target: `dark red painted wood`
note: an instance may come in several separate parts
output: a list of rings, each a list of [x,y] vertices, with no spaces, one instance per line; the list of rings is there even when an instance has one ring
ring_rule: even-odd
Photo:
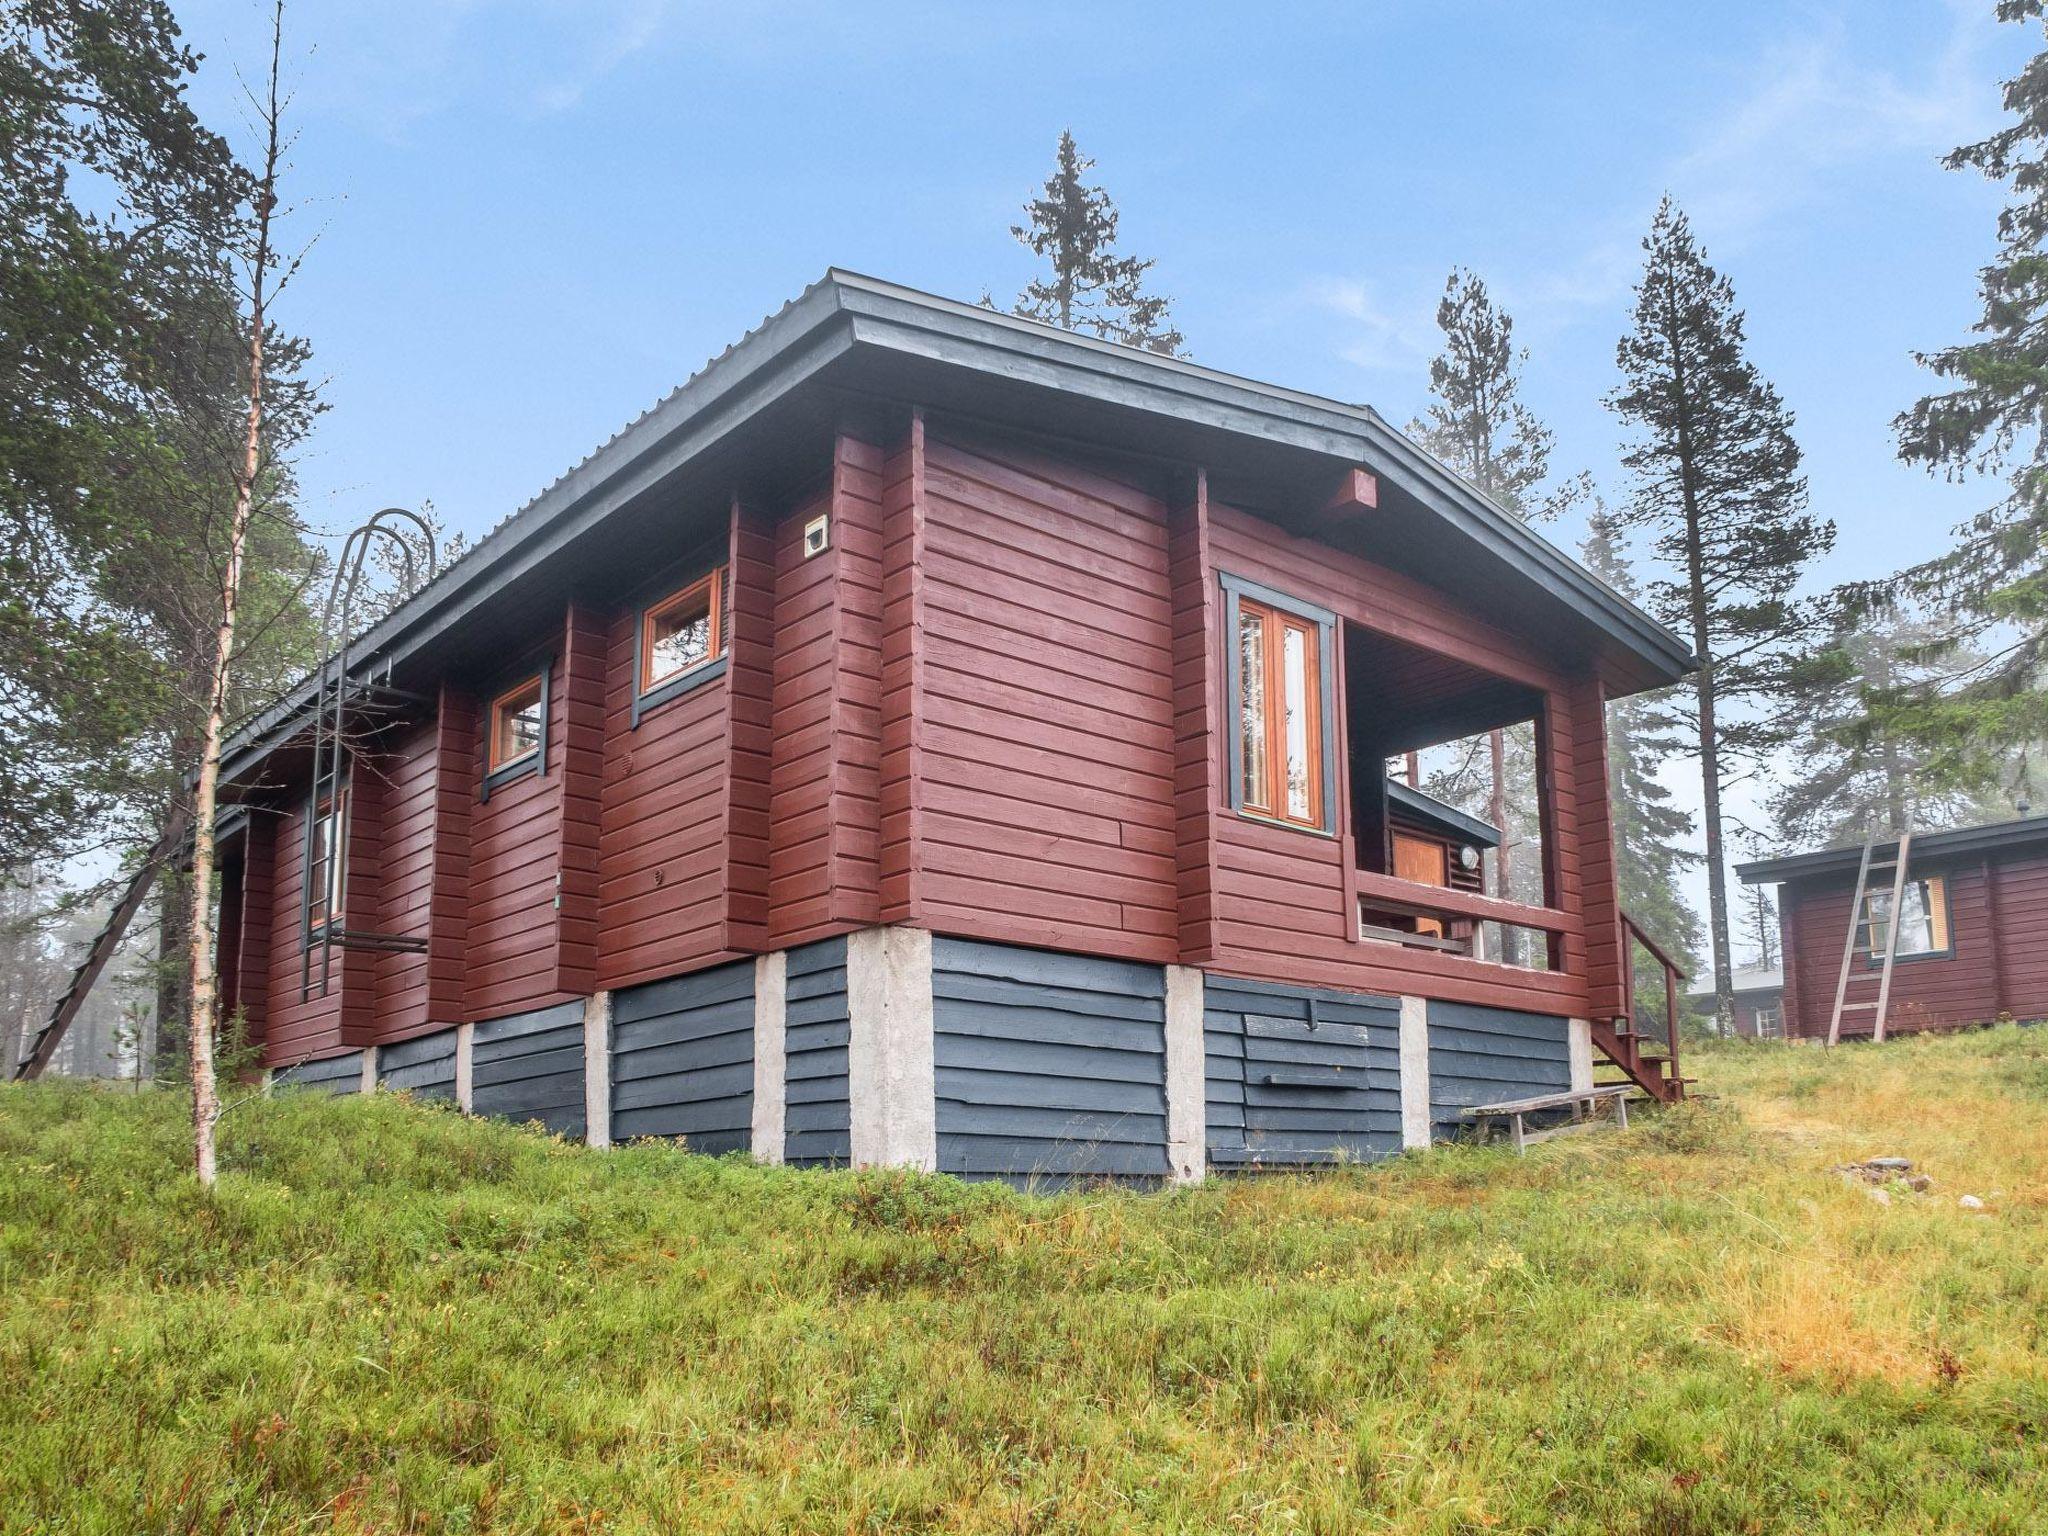
[[[926,437],[923,583],[921,780],[927,796],[917,837],[924,910],[933,926],[980,937],[1152,960],[1173,960],[1179,951],[1172,624],[1165,504],[1146,491],[1042,452],[954,432]]]
[[[469,929],[472,820],[478,806],[480,710],[473,696],[444,682],[438,698],[432,747],[435,767],[430,895],[431,911],[427,976],[427,1014],[432,1025],[467,1022],[466,972]]]
[[[378,784],[372,797],[378,820],[374,840],[379,846],[373,930],[426,940],[432,939],[440,724],[437,718],[422,722],[393,740],[390,751],[358,767],[359,781]],[[378,1043],[393,1043],[439,1027],[430,1007],[430,954],[397,952],[374,955],[369,966],[374,978],[370,1026]]]
[[[478,697],[446,683],[432,719],[396,736],[359,793],[351,860],[350,924],[429,937],[428,953],[345,959],[336,996],[297,1001],[299,808],[283,806],[260,873],[256,837],[243,873],[241,987],[267,1016],[274,1064],[645,981],[875,922],[1143,960],[1196,962],[1233,975],[1572,1013],[1619,1011],[1619,945],[1599,687],[1531,636],[1506,634],[1444,594],[1210,497],[1197,466],[1108,467],[1095,457],[914,411],[901,438],[879,444],[873,427],[841,431],[797,494],[724,504],[726,671],[634,720],[636,627],[644,594],[596,592],[534,618],[536,650],[554,655],[547,769],[478,797],[484,749]],[[1260,582],[1337,612],[1347,624],[1401,640],[1404,688],[1468,688],[1475,668],[1516,681],[1545,699],[1540,749],[1554,785],[1544,840],[1561,972],[1513,972],[1467,958],[1359,940],[1349,787],[1336,837],[1248,821],[1227,808],[1220,572]],[[829,515],[829,548],[805,558],[804,523]],[[1347,478],[1349,511],[1370,516],[1364,471]],[[679,525],[702,527],[700,507],[677,509]]]
[[[602,777],[596,856],[598,871],[595,985],[609,989],[667,976],[730,957],[726,941],[727,789],[729,774],[727,678],[717,678],[643,712],[636,730],[631,710],[638,683],[634,653],[640,604],[630,602],[612,618],[603,718]],[[677,571],[673,586],[680,587],[703,572]]]
[[[235,991],[229,1006],[242,1012],[246,1040],[260,1046],[265,1038],[268,1013],[274,891],[276,818],[267,807],[259,806],[252,810],[244,839]]]
[[[2033,847],[1951,863],[1914,858],[1912,875],[1941,874],[1947,885],[1952,950],[1943,956],[1900,957],[1894,965],[1887,1033],[1983,1023],[2006,1013],[2022,1019],[2048,1018],[2048,853]],[[1780,887],[1780,919],[1786,977],[1787,1033],[1804,1038],[1825,1038],[1832,1010],[1854,883],[1853,875],[1791,880]],[[1860,981],[1851,982],[1852,1001],[1876,997],[1875,972],[1865,973],[1858,958]],[[1868,1033],[1868,1010],[1844,1014],[1844,1033]]]
[[[557,942],[555,988],[562,992],[581,995],[596,990],[598,942],[601,815],[607,733],[606,703],[609,638],[605,618],[585,603],[570,604],[564,631],[562,674],[564,736],[558,842]]]
[[[728,695],[726,841],[726,932],[722,947],[736,952],[767,948],[770,871],[772,770],[776,732],[773,704],[775,633],[775,519],[773,514],[735,497],[730,510],[729,557],[731,572]]]
[[[924,922],[922,837],[925,808],[933,793],[925,775],[924,656],[915,639],[925,618],[926,490],[926,426],[922,411],[913,412],[907,436],[887,455],[882,476],[882,605],[878,710],[878,774],[877,919],[888,924]],[[972,802],[965,792],[949,792],[957,806]]]
[[[471,813],[464,1014],[468,1020],[482,1020],[526,1011],[574,996],[559,986],[555,903],[563,793],[568,695],[564,685],[560,619],[536,637],[535,660],[550,667],[546,769],[499,785]],[[480,774],[485,755],[481,724],[471,745]]]
[[[1216,822],[1227,800],[1216,744],[1222,728],[1219,594],[1211,549],[1206,471],[1197,471],[1192,494],[1168,518],[1169,586],[1172,604],[1175,853],[1178,945],[1182,962],[1199,965],[1214,958],[1218,942],[1216,888]]]

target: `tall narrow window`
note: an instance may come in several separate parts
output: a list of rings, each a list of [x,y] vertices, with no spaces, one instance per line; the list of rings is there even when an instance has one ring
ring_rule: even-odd
[[[1320,829],[1324,826],[1324,706],[1320,626],[1313,621],[1247,597],[1238,598],[1237,710],[1240,758],[1238,766],[1242,807],[1248,812],[1295,825]]]
[[[723,567],[692,585],[648,607],[642,614],[639,691],[644,695],[722,654]]]
[[[344,905],[347,855],[346,844],[348,792],[345,786],[331,795],[322,797],[318,805],[313,834],[311,861],[306,875],[312,892],[310,908],[311,926],[317,930],[340,920]]]
[[[488,742],[488,770],[495,773],[537,756],[542,744],[544,731],[544,690],[542,677],[536,674],[498,696],[491,705]]]

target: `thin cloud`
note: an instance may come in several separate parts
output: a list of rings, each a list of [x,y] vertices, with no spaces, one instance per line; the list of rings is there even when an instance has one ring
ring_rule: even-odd
[[[601,35],[592,56],[573,66],[566,77],[543,88],[537,95],[536,104],[544,114],[561,113],[579,104],[589,91],[626,62],[656,42],[662,34],[673,8],[668,0],[631,0],[616,9],[608,25],[600,29]]]
[[[1437,292],[1405,296],[1391,305],[1382,299],[1371,284],[1355,279],[1328,278],[1312,281],[1303,292],[1305,303],[1340,317],[1348,324],[1338,355],[1365,370],[1412,370],[1415,364],[1431,356],[1438,340],[1434,319]]]
[[[1827,194],[1835,180],[1856,169],[1920,154],[1931,169],[1936,157],[1985,131],[1996,107],[1983,79],[1983,58],[1998,27],[1981,5],[1951,3],[1951,27],[1943,44],[1917,76],[1868,67],[1851,58],[1844,28],[1774,47],[1759,62],[1751,89],[1711,122],[1693,144],[1664,167],[1625,207],[1593,220],[1580,256],[1513,291],[1518,316],[1543,329],[1565,326],[1589,311],[1608,311],[1624,299],[1641,263],[1640,240],[1655,198],[1671,190],[1715,252],[1739,252],[1767,235],[1781,218]]]

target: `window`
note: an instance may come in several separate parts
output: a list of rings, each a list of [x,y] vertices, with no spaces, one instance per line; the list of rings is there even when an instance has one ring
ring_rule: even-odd
[[[1907,881],[1903,887],[1896,954],[1900,957],[1946,953],[1951,948],[1944,878],[1932,876],[1923,879]],[[1873,963],[1881,963],[1888,937],[1891,911],[1891,891],[1887,889],[1870,891],[1866,896],[1857,945]]]
[[[1758,1005],[1754,1011],[1754,1037],[1761,1039],[1778,1039],[1783,1037],[1783,1020],[1782,1007],[1777,1004]]]
[[[311,892],[310,923],[317,930],[342,919],[345,895],[348,789],[344,786],[334,794],[322,797],[318,804],[313,831],[308,877]]]
[[[499,695],[491,704],[488,741],[488,771],[493,774],[537,759],[544,742],[545,730],[545,691],[543,675],[535,675]]]
[[[1235,761],[1233,767],[1237,804],[1245,813],[1314,830],[1328,830],[1330,765],[1325,754],[1327,699],[1327,623],[1249,593],[1249,584],[1227,583],[1232,634],[1230,661]]]
[[[641,623],[639,692],[644,696],[723,654],[723,567],[644,610]]]

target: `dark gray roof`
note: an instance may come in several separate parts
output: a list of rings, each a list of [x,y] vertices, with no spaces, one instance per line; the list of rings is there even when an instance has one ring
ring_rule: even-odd
[[[1449,833],[1485,848],[1498,847],[1501,840],[1500,832],[1489,823],[1420,790],[1398,781],[1388,780],[1387,787],[1389,801],[1421,819],[1437,824]]]
[[[1953,830],[1915,834],[1908,862],[1916,867],[1924,860],[1949,859],[2003,851],[2031,843],[2048,842],[2048,815]],[[1861,863],[1861,845],[1855,847],[1821,850],[1742,863],[1735,868],[1742,882],[1756,884],[1831,873],[1854,873]],[[1896,856],[1896,840],[1878,845],[1873,851],[1873,861],[1888,861]]]
[[[1600,658],[1612,681],[1626,691],[1676,681],[1693,666],[1686,644],[1393,429],[1371,407],[1335,402],[834,269],[484,537],[462,558],[351,645],[352,669],[396,668],[522,582],[530,589],[575,540],[621,513],[644,512],[651,499],[721,473],[735,480],[747,453],[768,454],[772,424],[822,409],[815,396],[921,403],[1030,430],[1083,438],[1120,451],[1204,465],[1227,498],[1231,486],[1312,485],[1349,465],[1367,465],[1380,477],[1380,506],[1359,536],[1372,557],[1440,585],[1453,581],[1485,610]],[[230,780],[252,767],[295,723],[311,695],[309,683],[241,727],[228,742],[224,771]]]

